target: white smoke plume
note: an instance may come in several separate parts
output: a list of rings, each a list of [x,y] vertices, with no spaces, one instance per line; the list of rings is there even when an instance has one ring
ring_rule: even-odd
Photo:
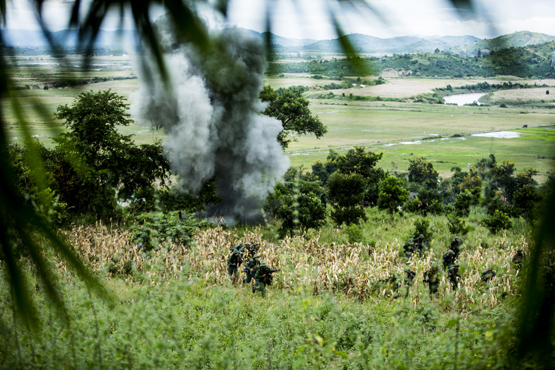
[[[214,39],[217,45],[207,58],[188,45],[169,48],[164,56],[171,80],[169,88],[156,73],[154,67],[137,69],[140,86],[138,91],[132,97],[131,112],[138,124],[152,124],[163,127],[168,135],[164,147],[173,169],[183,180],[184,191],[192,193],[198,192],[204,183],[215,176],[218,193],[225,201],[209,210],[209,216],[222,216],[229,225],[238,217],[249,222],[260,216],[261,203],[273,188],[276,180],[282,177],[289,167],[289,161],[276,138],[282,128],[281,122],[258,113],[265,108],[258,98],[263,85],[264,59],[263,46],[259,40],[238,29],[227,29]],[[140,65],[148,66],[148,62]]]

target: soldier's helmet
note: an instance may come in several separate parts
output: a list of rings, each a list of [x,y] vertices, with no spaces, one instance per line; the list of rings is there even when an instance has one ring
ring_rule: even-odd
[[[460,267],[459,263],[455,263],[454,266],[455,267]]]
[[[409,269],[411,268],[407,267],[403,270],[408,273],[412,271]]]
[[[241,251],[237,249],[236,248],[233,252],[233,254],[241,254]]]
[[[424,235],[422,234],[420,234],[418,238],[419,239],[424,239]]]
[[[255,258],[260,258],[260,254],[256,254],[252,257]]]
[[[247,242],[249,241],[242,243],[246,246],[250,246],[251,244],[251,242]]]
[[[518,249],[517,252],[518,253],[522,253],[523,252],[522,249]]]
[[[267,265],[263,262],[261,262],[260,267],[267,267]]]
[[[456,235],[455,240],[459,245],[462,244],[462,238],[459,236],[457,236]]]

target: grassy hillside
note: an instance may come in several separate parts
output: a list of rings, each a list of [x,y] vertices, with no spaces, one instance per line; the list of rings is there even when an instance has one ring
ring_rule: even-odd
[[[553,36],[541,33],[526,31],[520,31],[512,34],[504,35],[491,39],[482,40],[476,43],[461,46],[451,49],[451,52],[467,56],[476,56],[479,50],[490,50],[497,51],[502,49],[523,47],[547,43],[555,40],[555,36]]]

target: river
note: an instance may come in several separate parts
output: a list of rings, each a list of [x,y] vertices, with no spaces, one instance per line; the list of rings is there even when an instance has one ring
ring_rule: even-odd
[[[444,98],[446,104],[457,104],[458,106],[462,106],[467,104],[471,104],[475,102],[479,105],[478,99],[483,96],[487,94],[485,93],[472,93],[468,94],[462,94],[446,96]]]

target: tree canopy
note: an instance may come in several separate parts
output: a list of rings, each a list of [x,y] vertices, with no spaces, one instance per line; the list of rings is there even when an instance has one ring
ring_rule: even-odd
[[[55,187],[62,199],[77,213],[89,213],[112,217],[116,198],[136,201],[153,196],[154,184],[165,188],[169,179],[170,169],[169,161],[165,157],[160,143],[135,145],[131,135],[123,135],[117,131],[117,126],[127,126],[132,122],[127,111],[128,107],[122,96],[108,90],[97,92],[85,92],[78,95],[70,108],[66,105],[58,107],[55,117],[63,120],[69,131],[56,138],[57,152],[47,162],[54,176]]]
[[[284,149],[288,148],[289,143],[296,139],[291,138],[291,134],[294,133],[299,135],[314,134],[317,138],[321,138],[327,131],[327,126],[326,128],[317,116],[313,116],[309,108],[309,101],[301,95],[301,91],[297,89],[295,90],[286,89],[280,92],[276,91],[271,86],[265,85],[260,94],[260,99],[264,102],[270,103],[262,113],[282,122],[283,129],[278,136],[278,140]]]

